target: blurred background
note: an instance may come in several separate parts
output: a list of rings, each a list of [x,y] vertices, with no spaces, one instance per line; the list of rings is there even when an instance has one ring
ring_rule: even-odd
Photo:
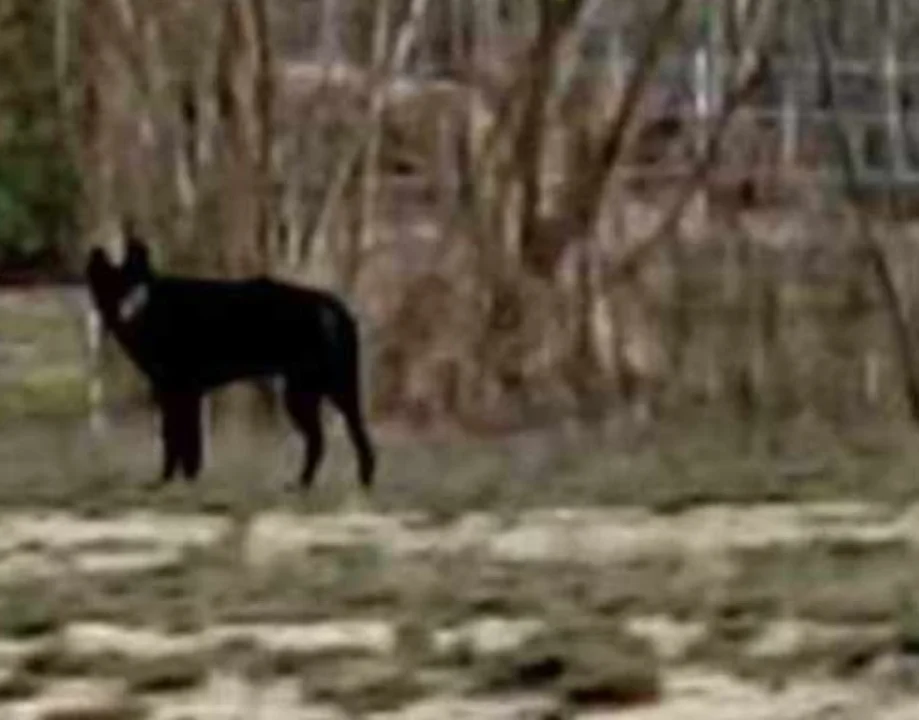
[[[714,408],[754,427],[808,414],[835,425],[919,414],[914,322],[919,162],[919,8],[906,0],[801,3],[778,0],[481,0],[206,0],[145,3],[128,0],[4,0],[0,13],[0,351],[0,414],[88,412],[88,379],[101,365],[87,356],[85,302],[78,284],[86,248],[97,243],[119,251],[122,221],[131,217],[153,246],[164,271],[235,277],[261,273],[326,286],[342,293],[362,318],[368,347],[369,403],[374,418],[418,428],[440,426],[491,433],[569,418],[629,417],[644,422]],[[135,403],[138,382],[112,352],[105,364],[105,407]]]

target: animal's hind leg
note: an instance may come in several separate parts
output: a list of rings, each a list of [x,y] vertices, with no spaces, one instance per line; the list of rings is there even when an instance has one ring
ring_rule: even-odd
[[[160,430],[162,446],[163,462],[160,480],[162,484],[168,483],[173,477],[179,466],[182,453],[182,416],[181,407],[177,396],[171,393],[157,393],[155,397],[161,413]]]
[[[329,397],[343,415],[350,438],[357,454],[359,470],[359,476],[362,487],[368,492],[372,486],[376,461],[375,452],[366,427],[360,405],[359,389],[355,383],[345,389],[332,393]]]
[[[202,464],[202,396],[193,394],[183,395],[180,402],[179,417],[180,431],[180,444],[179,449],[181,466],[187,480],[194,480],[200,472]]]
[[[324,454],[325,448],[325,440],[320,417],[320,394],[304,389],[288,381],[285,387],[284,397],[286,409],[303,437],[305,444],[305,460],[300,479],[301,485],[304,489],[308,489],[314,480],[315,474]]]

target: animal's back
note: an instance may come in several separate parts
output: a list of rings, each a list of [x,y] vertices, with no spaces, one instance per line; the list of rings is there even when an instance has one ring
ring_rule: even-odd
[[[263,278],[239,281],[190,280],[174,277],[162,277],[155,284],[147,318],[160,353],[170,353],[162,359],[180,381],[206,381],[208,385],[218,385],[241,376],[265,376],[291,372],[322,373],[342,345],[352,346],[356,336],[353,317],[343,303],[331,293]]]

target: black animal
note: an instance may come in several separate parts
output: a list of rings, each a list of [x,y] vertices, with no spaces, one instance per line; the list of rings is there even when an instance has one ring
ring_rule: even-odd
[[[147,246],[135,237],[130,237],[122,265],[114,264],[101,248],[91,250],[86,269],[90,293],[106,327],[152,385],[153,397],[161,412],[164,455],[161,483],[171,480],[179,466],[188,480],[196,478],[202,465],[202,397],[207,392],[236,380],[282,376],[284,383],[284,405],[306,443],[305,461],[300,480],[304,488],[309,487],[324,453],[324,437],[319,413],[322,398],[330,399],[343,415],[358,458],[360,483],[368,491],[373,483],[375,452],[361,413],[359,345],[356,321],[336,296],[319,290],[297,287],[263,278],[240,281],[221,281],[160,275],[151,268]]]

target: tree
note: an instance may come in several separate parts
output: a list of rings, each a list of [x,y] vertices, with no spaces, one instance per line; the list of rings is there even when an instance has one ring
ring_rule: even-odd
[[[6,0],[0,7],[0,64],[4,69],[0,82],[0,268],[6,271],[39,267],[43,270],[58,270],[67,255],[67,239],[73,235],[77,187],[77,178],[71,155],[67,150],[63,128],[64,119],[59,100],[60,89],[55,64],[55,8],[51,0]]]

